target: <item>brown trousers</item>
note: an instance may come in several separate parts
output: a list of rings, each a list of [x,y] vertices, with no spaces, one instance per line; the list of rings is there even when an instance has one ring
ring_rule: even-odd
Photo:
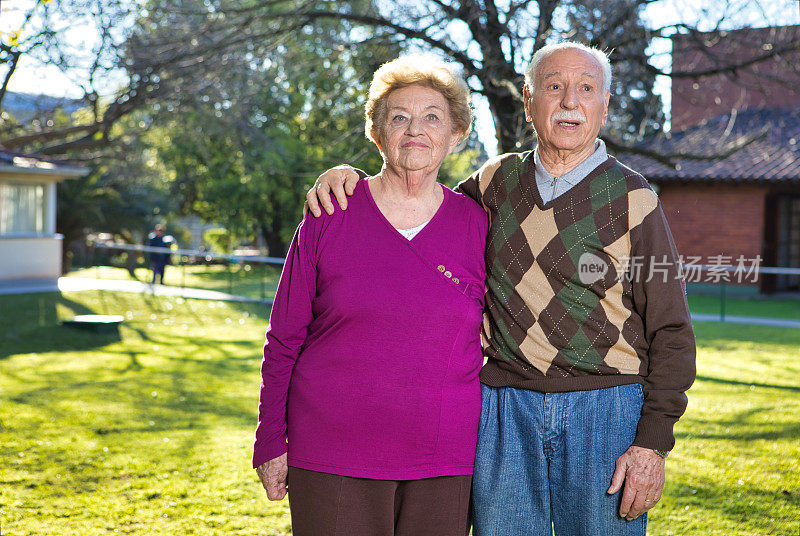
[[[293,536],[465,536],[469,530],[469,506],[472,476],[449,476],[401,481],[355,478],[289,467],[288,484]]]

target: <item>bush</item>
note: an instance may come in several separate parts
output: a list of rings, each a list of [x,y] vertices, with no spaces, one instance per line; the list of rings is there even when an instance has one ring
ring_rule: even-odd
[[[234,244],[234,238],[228,230],[220,228],[206,230],[203,234],[203,242],[209,246],[210,251],[222,254],[228,254],[232,253]]]

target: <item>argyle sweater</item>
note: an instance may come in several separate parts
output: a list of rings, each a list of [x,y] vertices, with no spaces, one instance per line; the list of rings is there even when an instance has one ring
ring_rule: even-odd
[[[695,378],[695,343],[674,243],[656,194],[641,175],[609,158],[569,191],[544,204],[536,187],[533,151],[502,155],[486,163],[480,170],[459,185],[458,189],[477,200],[489,214],[490,226],[486,249],[487,297],[482,334],[486,363],[480,373],[481,382],[490,386],[522,388],[545,392],[588,390],[634,383],[643,384],[645,399],[634,445],[669,451],[674,445],[673,427],[687,406],[685,393]]]

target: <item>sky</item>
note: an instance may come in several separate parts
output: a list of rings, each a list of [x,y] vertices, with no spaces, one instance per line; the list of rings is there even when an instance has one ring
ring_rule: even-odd
[[[682,22],[692,24],[699,23],[701,30],[712,30],[720,18],[725,14],[729,28],[733,27],[800,24],[800,0],[761,0],[754,6],[754,0],[666,0],[649,5],[643,14],[644,21],[652,27]],[[41,64],[31,59],[23,57],[8,86],[11,91],[47,94],[60,97],[80,97],[83,92],[76,83],[54,66]],[[10,33],[18,29],[24,16],[38,0],[0,0],[0,39],[6,42]],[[476,129],[489,154],[496,155],[496,143],[491,115],[486,102],[479,97],[475,99],[476,115]],[[71,43],[90,50],[97,38],[93,28],[72,19],[66,35]],[[651,50],[655,54],[651,61],[658,67],[668,69],[670,64],[668,39],[652,44]],[[654,91],[660,94],[668,111],[671,90],[668,78],[662,77],[657,82]],[[745,10],[740,7],[743,3],[749,4]],[[0,76],[5,74],[0,69]]]

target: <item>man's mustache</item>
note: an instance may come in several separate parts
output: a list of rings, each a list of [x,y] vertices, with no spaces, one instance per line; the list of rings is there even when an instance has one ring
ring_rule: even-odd
[[[552,118],[553,122],[562,121],[586,122],[586,118],[583,113],[578,110],[566,110],[564,111],[560,111],[553,114]]]

